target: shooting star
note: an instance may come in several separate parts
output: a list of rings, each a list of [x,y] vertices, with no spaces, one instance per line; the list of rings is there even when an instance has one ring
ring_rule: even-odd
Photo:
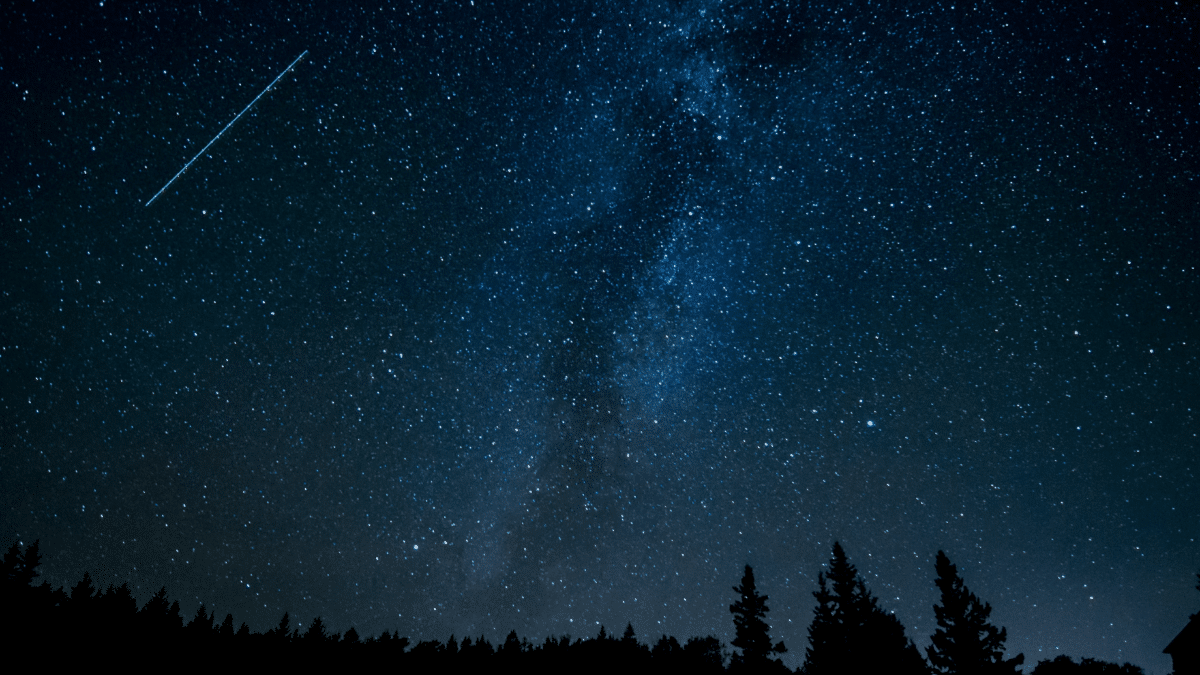
[[[264,95],[270,90],[301,60],[308,54],[306,49],[257,96],[214,137],[189,161],[184,165],[182,169],[161,188],[151,199],[146,202],[145,206],[148,207],[164,192],[232,126]]]

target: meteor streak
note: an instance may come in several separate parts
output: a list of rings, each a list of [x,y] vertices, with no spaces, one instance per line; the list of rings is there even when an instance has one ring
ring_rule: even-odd
[[[148,207],[199,158],[235,123],[264,95],[273,87],[301,60],[308,54],[306,49],[257,96],[214,137],[172,178],[144,205]]]

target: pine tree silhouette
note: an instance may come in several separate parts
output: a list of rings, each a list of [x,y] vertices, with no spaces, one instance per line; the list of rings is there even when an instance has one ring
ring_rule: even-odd
[[[71,590],[66,607],[66,615],[71,623],[79,627],[77,639],[89,647],[99,638],[96,628],[97,624],[97,590],[89,573],[85,572],[82,578]]]
[[[138,613],[138,622],[144,638],[160,645],[176,640],[182,626],[182,618],[179,614],[179,606],[177,601],[173,603],[169,600],[165,586],[149,600],[145,604]]]
[[[96,589],[89,574],[86,570],[81,580],[72,588],[70,596],[72,602],[85,603],[93,599]]]
[[[40,632],[41,624],[45,622],[53,611],[51,605],[59,602],[47,583],[38,588],[33,585],[38,575],[37,568],[40,564],[40,555],[38,551],[38,542],[34,541],[22,551],[15,541],[3,558],[3,578],[0,582],[0,605],[3,609],[5,619],[0,623],[8,645],[21,645],[26,648],[43,642],[49,637]]]
[[[137,603],[127,582],[118,587],[109,586],[106,592],[98,599],[105,621],[128,624],[132,622],[138,611]]]
[[[511,630],[498,652],[506,657],[515,657],[522,652],[522,648],[520,640],[515,630]]]
[[[916,675],[928,672],[925,662],[913,643],[906,638],[903,626],[894,615],[884,612],[878,605],[878,600],[869,592],[854,566],[850,564],[840,544],[835,542],[828,572],[818,573],[818,590],[813,593],[818,602],[809,629],[809,643],[803,668],[806,675],[828,675],[853,672],[885,672],[907,675]]]
[[[675,658],[682,649],[676,638],[672,636],[662,635],[660,639],[651,650],[651,657],[657,668],[662,668],[670,664],[675,662]]]
[[[734,664],[760,668],[768,664],[771,654],[787,652],[782,641],[774,645],[770,642],[769,628],[764,618],[769,609],[766,604],[768,596],[758,594],[751,566],[746,564],[741,584],[732,589],[740,595],[740,599],[729,607],[733,617],[736,637],[731,644],[741,649],[741,653],[734,656]]]
[[[215,615],[209,612],[202,602],[196,613],[191,621],[186,625],[187,639],[193,644],[198,645],[205,644],[211,640]]]
[[[1009,660],[1004,660],[1004,644],[1006,640],[1006,629],[993,626],[989,621],[991,607],[967,589],[955,566],[942,551],[938,551],[935,566],[937,577],[935,582],[941,593],[941,604],[933,607],[938,628],[931,639],[932,643],[926,650],[934,672],[944,675],[1016,673],[1024,660],[1022,653]]]
[[[306,646],[315,647],[323,647],[328,640],[328,636],[323,622],[321,617],[317,616],[310,625],[308,629],[304,634],[302,640]]]
[[[281,645],[285,644],[293,638],[291,631],[289,613],[285,611],[279,622],[275,628],[270,630],[269,633],[274,643]]]

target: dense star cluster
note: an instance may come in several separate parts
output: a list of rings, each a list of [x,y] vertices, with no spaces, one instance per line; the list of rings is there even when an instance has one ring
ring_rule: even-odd
[[[201,603],[263,632],[283,614],[366,635],[392,629],[418,640],[460,635],[587,636],[631,622],[639,636],[734,636],[731,589],[750,563],[788,666],[802,661],[818,583],[835,540],[923,654],[935,630],[935,554],[943,549],[1028,665],[1063,654],[1170,669],[1162,649],[1196,609],[1193,575],[1200,567],[1197,423],[1200,229],[1197,14],[1190,3],[1090,3],[1063,10],[1049,3],[873,3],[689,0],[590,3],[444,2],[300,7],[234,3],[56,5],[19,0],[0,7],[0,430],[0,543],[41,541],[46,579],[70,586],[89,569],[98,586],[128,582],[141,603],[165,584],[188,616]],[[145,203],[305,49],[309,53],[148,208]]]

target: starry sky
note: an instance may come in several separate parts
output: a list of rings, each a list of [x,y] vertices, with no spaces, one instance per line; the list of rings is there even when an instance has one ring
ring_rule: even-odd
[[[392,628],[412,637],[592,634],[632,622],[640,637],[733,634],[728,607],[744,564],[751,563],[792,667],[802,656],[817,577],[836,539],[921,648],[933,631],[934,553],[943,548],[1030,665],[1064,652],[1170,670],[1161,650],[1200,605],[1193,574],[1200,569],[1197,410],[1200,59],[1195,5],[1110,3],[806,2],[767,1],[322,3],[17,2],[0,7],[0,429],[0,534],[43,544],[46,579],[70,586],[88,569],[103,584],[129,581],[142,602],[164,584],[189,616],[200,602],[265,631],[285,612],[370,634]],[[304,50],[309,53],[148,208],[145,203]]]

